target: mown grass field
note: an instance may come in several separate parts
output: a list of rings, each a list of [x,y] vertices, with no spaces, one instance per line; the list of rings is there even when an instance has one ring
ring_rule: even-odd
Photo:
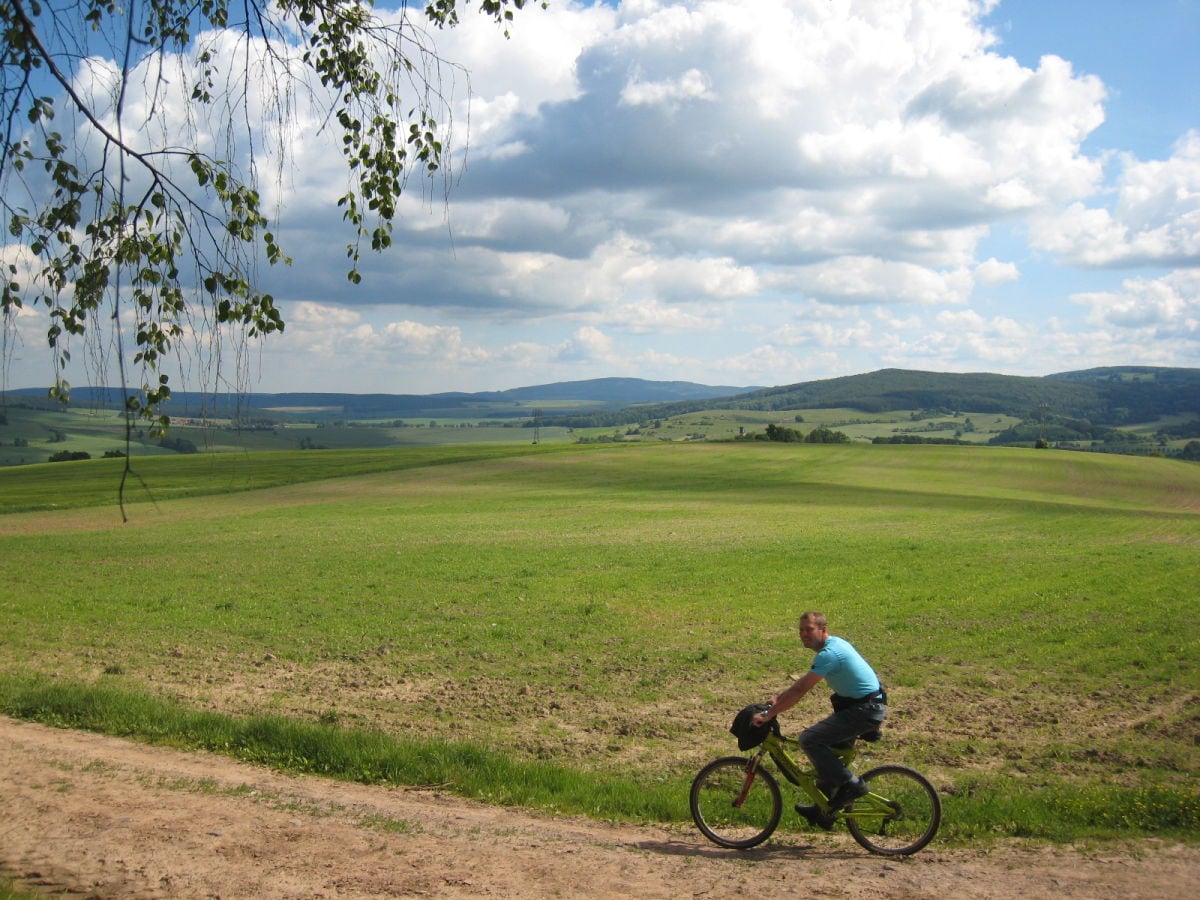
[[[795,617],[808,607],[827,611],[833,631],[854,641],[883,674],[893,699],[886,739],[863,762],[904,762],[928,773],[946,796],[948,838],[974,839],[990,833],[1059,837],[1117,833],[1195,835],[1200,816],[1194,773],[1200,768],[1200,626],[1195,615],[1200,584],[1200,467],[1172,460],[973,447],[682,443],[582,446],[521,444],[135,459],[138,491],[124,524],[113,502],[121,460],[63,463],[0,471],[0,708],[16,709],[23,693],[46,683],[86,685],[157,698],[186,709],[236,716],[269,714],[322,728],[376,731],[416,744],[458,739],[510,759],[580,773],[593,785],[618,780],[681,798],[700,764],[735,747],[726,729],[736,710],[781,688],[806,669],[810,655],[795,638]],[[826,710],[823,696],[806,700],[791,718],[795,729]],[[621,817],[620,801],[595,801],[593,814]]]

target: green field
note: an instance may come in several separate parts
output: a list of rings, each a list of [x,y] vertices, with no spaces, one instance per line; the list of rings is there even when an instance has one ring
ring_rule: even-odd
[[[855,443],[908,435],[922,440],[955,440],[982,445],[1022,420],[1006,414],[964,411],[937,413],[921,410],[893,410],[870,413],[850,408],[775,410],[716,409],[637,421],[638,410],[630,409],[627,425],[573,428],[545,425],[534,430],[531,417],[489,418],[482,409],[476,417],[342,420],[316,419],[304,421],[305,409],[264,411],[261,415],[278,417],[278,421],[253,427],[235,427],[227,420],[174,419],[166,438],[200,454],[303,450],[318,453],[334,450],[534,443],[555,445],[606,442],[639,443],[727,441],[762,433],[770,423],[806,433],[822,427],[843,433]],[[117,411],[79,407],[48,409],[11,407],[0,418],[0,467],[46,462],[56,452],[82,452],[98,458],[109,452],[126,452],[125,423]],[[1146,441],[1135,448],[1139,453],[1177,453],[1189,440],[1185,438],[1157,441],[1157,430],[1192,417],[1166,417],[1128,426],[1128,431]],[[130,451],[134,455],[187,455],[161,445],[161,438],[139,429],[131,437]],[[553,402],[541,406],[548,416],[554,413]]]
[[[887,438],[897,434],[912,434],[927,438],[950,438],[981,444],[1020,420],[1013,417],[991,413],[959,413],[937,415],[911,410],[868,413],[850,408],[831,408],[782,411],[730,410],[710,410],[679,415],[615,429],[609,428],[579,429],[575,436],[594,439],[606,435],[619,435],[625,440],[649,441],[714,440],[722,441],[763,432],[768,424],[776,424],[804,432],[820,427],[840,431],[853,440],[869,442],[876,437]]]
[[[487,752],[579,773],[596,783],[623,781],[683,798],[690,775],[709,757],[735,749],[726,729],[736,710],[783,687],[810,659],[794,635],[797,614],[817,607],[872,660],[888,683],[893,707],[884,742],[868,750],[868,760],[906,762],[928,773],[946,796],[948,839],[1000,835],[1195,834],[1200,822],[1195,774],[1200,768],[1200,629],[1196,614],[1200,567],[1200,466],[1164,459],[974,447],[645,442],[587,446],[514,444],[138,458],[124,524],[114,502],[120,459],[0,470],[0,709],[28,711],[19,698],[47,684],[84,685],[163,700],[182,709],[377,732],[418,743],[460,739]],[[790,718],[794,728],[825,712],[824,696],[807,699]],[[630,812],[595,801],[593,814],[618,817]]]
[[[396,425],[397,420],[325,423],[307,422],[295,417],[303,414],[294,410],[292,420],[276,422],[273,427],[235,428],[226,420],[206,422],[179,417],[172,423],[166,438],[183,443],[201,454],[304,450],[309,451],[532,442],[535,430],[521,426],[523,421],[481,418],[419,419]],[[118,411],[77,407],[39,409],[15,407],[0,410],[0,467],[46,463],[52,455],[65,451],[87,453],[94,458],[127,450],[124,419]],[[131,435],[130,455],[186,455],[161,446],[161,437],[150,434],[143,425]],[[573,443],[576,439],[570,429],[545,427],[536,431],[540,443]]]

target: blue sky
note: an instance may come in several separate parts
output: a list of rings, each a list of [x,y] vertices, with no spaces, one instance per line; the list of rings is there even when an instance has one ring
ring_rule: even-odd
[[[253,389],[418,393],[485,390],[613,375],[741,386],[787,384],[890,367],[1035,375],[1107,365],[1200,366],[1200,4],[1193,0],[723,0],[592,5],[556,0],[520,13],[507,41],[481,16],[437,37],[439,52],[471,70],[472,94],[452,85],[459,156],[448,207],[411,196],[390,252],[367,260],[361,286],[346,284],[335,145],[312,133],[291,134],[296,166],[278,188],[279,234],[296,263],[288,271],[267,273],[289,328],[236,359]],[[44,384],[49,366],[38,345],[46,324],[30,314],[21,321],[23,349],[5,375],[12,387]]]
[[[1187,130],[1200,127],[1200,55],[1194,50],[1200,35],[1200,4],[1192,0],[1151,0],[1145,3],[1128,3],[1117,0],[1006,0],[986,19],[1002,42],[1000,50],[1033,67],[1043,54],[1054,53],[1071,61],[1079,70],[1101,76],[1107,88],[1106,120],[1084,144],[1094,151],[1117,148],[1136,153],[1143,158],[1162,158],[1170,154],[1172,144]]]

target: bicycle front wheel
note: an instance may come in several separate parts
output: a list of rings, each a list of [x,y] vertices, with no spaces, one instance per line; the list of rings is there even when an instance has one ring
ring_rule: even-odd
[[[752,772],[747,771],[749,760],[744,757],[732,756],[717,759],[701,769],[693,781],[690,794],[690,809],[696,825],[707,838],[720,846],[737,849],[748,849],[765,841],[778,826],[782,811],[782,802],[778,784],[772,774],[759,766]]]
[[[914,770],[902,766],[886,765],[871,770],[859,776],[867,783],[870,793],[856,801],[844,815],[851,834],[860,845],[874,853],[890,856],[907,855],[919,851],[933,839],[940,825],[941,805],[936,790],[926,778]]]

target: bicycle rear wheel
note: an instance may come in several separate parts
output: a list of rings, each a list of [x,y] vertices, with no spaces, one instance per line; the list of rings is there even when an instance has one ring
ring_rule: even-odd
[[[941,805],[936,790],[926,778],[914,770],[902,766],[888,765],[875,768],[859,776],[868,784],[870,794],[856,801],[844,815],[851,834],[860,845],[874,853],[891,856],[912,854],[926,846],[934,837],[940,825]]]
[[[690,809],[696,825],[707,838],[720,846],[737,849],[748,849],[765,841],[778,826],[782,811],[782,802],[778,784],[772,774],[759,766],[751,775],[747,771],[749,760],[744,757],[732,756],[718,759],[705,766],[694,779],[690,793]]]

